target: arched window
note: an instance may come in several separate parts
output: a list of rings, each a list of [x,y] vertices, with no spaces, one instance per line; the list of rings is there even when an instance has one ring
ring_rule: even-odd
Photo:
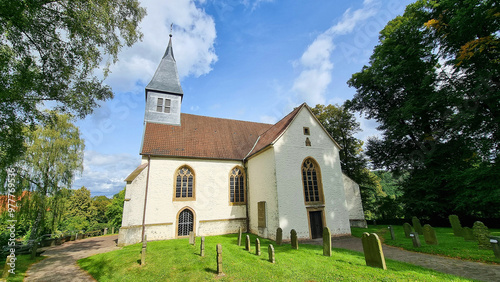
[[[191,230],[192,231],[193,231],[194,223],[194,216],[192,211],[187,208],[186,208],[180,212],[178,216],[177,236],[188,236]]]
[[[321,178],[319,167],[317,163],[311,158],[304,159],[302,166],[302,174],[304,191],[304,195],[306,204],[322,203],[324,202],[323,197]]]
[[[175,186],[175,195],[174,199],[181,200],[190,200],[195,198],[194,175],[194,174],[191,168],[187,166],[183,166],[178,169],[175,177],[176,181]]]
[[[231,170],[229,178],[229,193],[230,203],[235,204],[244,204],[245,202],[245,178],[244,173],[242,169],[238,167],[236,167]]]

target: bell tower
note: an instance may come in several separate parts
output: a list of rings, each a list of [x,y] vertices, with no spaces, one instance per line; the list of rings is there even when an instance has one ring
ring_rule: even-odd
[[[180,121],[181,106],[183,95],[183,91],[181,87],[175,59],[173,54],[172,41],[172,35],[171,33],[168,45],[164,55],[152,79],[145,88],[146,102],[145,115],[144,122],[167,124],[180,126],[181,120]]]

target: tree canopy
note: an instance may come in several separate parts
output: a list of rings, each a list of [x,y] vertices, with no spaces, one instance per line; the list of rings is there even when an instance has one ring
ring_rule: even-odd
[[[1,1],[0,7],[0,166],[4,167],[14,162],[25,151],[23,129],[26,123],[33,129],[36,124],[46,119],[48,115],[39,109],[50,101],[58,111],[69,111],[80,117],[90,114],[100,101],[114,97],[112,91],[94,71],[100,67],[101,61],[106,60],[103,69],[105,78],[110,64],[117,62],[119,50],[124,46],[130,46],[142,37],[137,26],[145,15],[145,9],[140,7],[138,0],[105,0],[99,1],[69,0],[42,1],[38,0],[21,0],[17,1]]]
[[[383,137],[368,139],[367,154],[376,167],[396,171],[408,171],[408,175],[402,184],[406,211],[412,215],[447,217],[450,213],[488,217],[499,216],[500,187],[492,180],[500,176],[499,158],[500,152],[499,126],[500,122],[500,62],[498,54],[500,23],[500,12],[496,1],[458,1],[454,0],[434,1],[421,0],[409,5],[404,14],[390,21],[380,33],[379,43],[375,48],[369,64],[353,76],[347,84],[358,89],[351,103],[353,109],[364,113],[369,118],[377,120]]]

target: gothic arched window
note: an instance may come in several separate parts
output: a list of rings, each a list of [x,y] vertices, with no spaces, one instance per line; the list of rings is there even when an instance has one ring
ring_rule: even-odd
[[[177,170],[175,177],[175,193],[174,200],[192,200],[195,198],[194,175],[193,170],[187,166],[183,166]]]
[[[178,216],[177,236],[188,236],[190,232],[194,230],[194,217],[193,213],[190,209],[186,208],[180,212]]]
[[[245,176],[243,171],[240,167],[236,167],[231,170],[229,177],[229,195],[230,203],[235,204],[244,204],[245,202]]]
[[[306,204],[324,203],[322,185],[320,171],[319,166],[313,158],[308,158],[303,161],[302,167],[302,173],[304,193],[305,200]]]

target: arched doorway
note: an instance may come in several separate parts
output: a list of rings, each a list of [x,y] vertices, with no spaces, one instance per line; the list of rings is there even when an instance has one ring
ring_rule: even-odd
[[[187,236],[189,235],[190,231],[194,231],[194,216],[193,212],[189,209],[188,208],[184,208],[178,215],[177,235],[178,237]]]

